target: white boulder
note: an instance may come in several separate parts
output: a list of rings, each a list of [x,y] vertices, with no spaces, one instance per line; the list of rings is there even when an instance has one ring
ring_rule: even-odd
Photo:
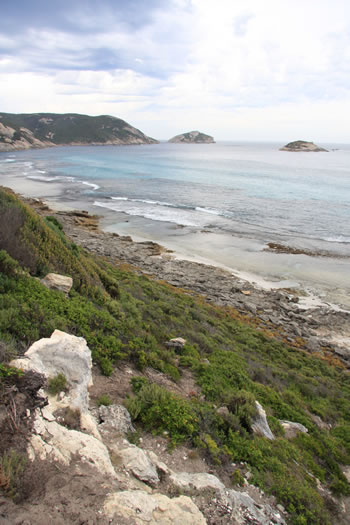
[[[42,418],[39,411],[34,421],[34,433],[31,438],[29,448],[29,456],[32,461],[37,457],[41,459],[51,459],[65,465],[69,465],[73,458],[94,465],[99,472],[114,479],[116,476],[107,448],[101,441],[90,435],[74,430],[70,430],[59,424],[55,421],[48,421]]]
[[[287,421],[288,420],[280,420],[279,422],[284,429],[286,438],[292,438],[296,437],[299,433],[308,433],[308,429],[303,425],[299,423]]]
[[[189,491],[193,490],[199,491],[207,489],[211,489],[221,491],[225,489],[225,485],[215,476],[207,473],[198,473],[176,472],[172,472],[168,480],[175,486],[185,491]]]
[[[121,434],[125,434],[130,431],[132,432],[136,431],[131,422],[131,417],[128,411],[124,406],[120,405],[112,404],[113,405],[106,406],[102,405],[95,412],[99,421],[99,429],[101,433],[115,432]]]
[[[130,471],[137,478],[142,481],[151,485],[155,485],[159,483],[160,480],[157,471],[156,466],[154,465],[146,452],[140,448],[134,445],[130,445],[129,447],[121,449],[111,446],[111,450],[121,458],[124,468]]]
[[[72,277],[62,275],[53,273],[49,273],[43,278],[40,281],[43,285],[50,289],[61,291],[68,295],[73,285]]]
[[[152,525],[206,525],[206,520],[198,508],[189,497],[183,496],[171,499],[164,495],[160,494],[149,494],[140,490],[119,492],[109,495],[104,504],[103,511],[109,518],[118,517],[122,517],[137,525],[145,525],[145,523]]]
[[[44,338],[37,341],[28,349],[23,358],[17,359],[12,362],[13,366],[27,370],[33,370],[42,374],[48,379],[62,373],[66,378],[69,391],[66,404],[83,411],[87,411],[89,399],[88,388],[92,383],[92,375],[91,371],[92,365],[91,352],[84,338],[74,336],[58,330],[55,330],[50,338]]]
[[[255,434],[266,438],[274,441],[275,437],[270,428],[268,424],[265,411],[259,402],[255,401],[257,412],[252,424],[252,429]]]

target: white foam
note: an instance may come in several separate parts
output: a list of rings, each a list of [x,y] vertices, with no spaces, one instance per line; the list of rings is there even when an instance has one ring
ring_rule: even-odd
[[[95,201],[93,205],[101,207],[117,212],[122,212],[128,215],[133,216],[137,216],[156,221],[167,222],[175,223],[179,225],[196,227],[198,225],[192,221],[187,218],[183,218],[183,210],[178,210],[178,214],[175,210],[172,214],[167,209],[155,208],[150,208],[142,209],[136,206],[127,208],[118,206],[118,204],[113,205],[113,203],[106,203]]]
[[[222,213],[218,210],[210,208],[196,207],[195,210],[201,212],[210,214],[218,216],[222,215]]]
[[[93,188],[93,190],[96,190],[100,188],[100,186],[96,184],[84,181],[78,181],[85,185],[89,186]]]

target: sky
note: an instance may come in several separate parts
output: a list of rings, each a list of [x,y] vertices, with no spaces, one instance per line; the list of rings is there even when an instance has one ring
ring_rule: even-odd
[[[64,113],[70,112],[94,115],[107,114],[122,118],[148,135],[161,140],[186,131],[197,130],[213,135],[216,140],[251,140],[287,142],[298,139],[325,142],[350,143],[350,0],[49,0],[1,0],[0,35],[0,111],[15,113],[48,112]]]

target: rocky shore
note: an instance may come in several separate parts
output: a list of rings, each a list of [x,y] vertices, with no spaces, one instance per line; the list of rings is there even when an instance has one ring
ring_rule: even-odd
[[[151,241],[145,242],[135,242],[128,236],[120,236],[114,233],[102,232],[98,226],[98,218],[85,212],[59,212],[55,214],[62,224],[66,233],[77,244],[89,251],[103,256],[116,263],[127,263],[135,267],[136,271],[143,273],[159,280],[163,280],[174,286],[205,297],[207,301],[231,309],[233,315],[292,346],[302,349],[325,359],[334,364],[350,369],[350,311],[336,310],[326,304],[313,307],[300,290],[287,289],[263,290],[246,281],[240,279],[223,269],[185,260],[176,259],[173,254],[158,244]],[[49,210],[40,202],[33,200],[29,202],[42,214],[49,214]]]

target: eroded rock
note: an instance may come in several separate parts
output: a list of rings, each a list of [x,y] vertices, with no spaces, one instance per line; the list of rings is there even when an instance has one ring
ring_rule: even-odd
[[[129,447],[122,449],[116,449],[115,451],[120,457],[125,468],[131,471],[134,476],[140,480],[149,484],[154,485],[158,484],[160,480],[155,466],[146,452],[135,445],[130,445]],[[114,447],[110,448],[114,451]]]
[[[69,391],[64,403],[82,411],[87,411],[89,399],[88,388],[92,383],[92,376],[91,372],[92,364],[91,353],[84,338],[74,336],[58,330],[55,330],[50,338],[44,338],[37,341],[28,349],[23,358],[17,359],[12,362],[13,366],[27,370],[33,370],[42,374],[48,379],[62,373],[66,378]]]
[[[308,433],[308,429],[303,425],[299,423],[292,422],[285,420],[280,420],[280,424],[284,429],[286,438],[292,438],[296,437],[299,433]]]
[[[193,490],[199,491],[207,489],[211,489],[221,491],[225,489],[224,484],[215,476],[211,474],[205,473],[198,473],[176,472],[172,472],[168,480],[175,486],[183,490],[188,491]]]
[[[274,440],[275,438],[268,424],[265,411],[259,402],[255,400],[257,411],[257,415],[256,415],[252,424],[252,429],[254,433],[260,436],[265,437],[270,440]]]
[[[99,422],[99,430],[102,432],[109,432],[113,431],[121,434],[125,434],[128,432],[132,432],[136,431],[131,422],[131,417],[128,411],[125,407],[121,405],[116,405],[114,404],[109,406],[100,406],[97,410],[97,415]]]
[[[42,279],[40,281],[43,285],[50,289],[55,290],[61,291],[68,295],[73,285],[73,281],[71,277],[53,273],[49,273]]]
[[[130,520],[137,525],[144,525],[146,522],[150,525],[206,525],[206,521],[196,505],[192,501],[189,497],[183,496],[171,499],[164,495],[160,494],[147,494],[145,491],[135,490],[119,492],[109,495],[104,504],[103,510],[106,515],[111,518],[120,516]]]

